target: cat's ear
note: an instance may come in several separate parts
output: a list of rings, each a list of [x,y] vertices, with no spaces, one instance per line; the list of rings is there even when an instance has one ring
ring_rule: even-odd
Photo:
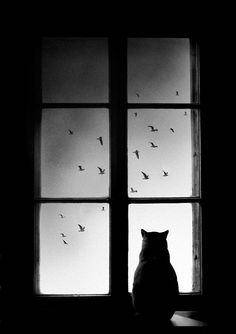
[[[163,235],[165,238],[166,239],[169,232],[169,230],[165,230],[167,231],[163,232]]]
[[[141,233],[142,237],[145,237],[147,234],[147,232],[143,229],[141,229]]]

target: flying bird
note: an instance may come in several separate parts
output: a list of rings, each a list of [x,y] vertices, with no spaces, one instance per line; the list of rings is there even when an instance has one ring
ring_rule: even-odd
[[[136,150],[132,153],[135,153],[137,158],[138,160],[139,158],[139,152],[140,151]]]
[[[67,236],[63,234],[65,233],[60,233],[63,238]]]
[[[99,140],[101,145],[103,145],[103,140],[101,136],[96,139]]]
[[[144,180],[149,179],[149,175],[148,175],[145,173],[141,171],[144,177],[143,179],[146,179]]]
[[[177,89],[176,92],[176,96],[179,96],[179,93]]]
[[[194,151],[193,157],[196,157],[197,155],[196,151],[195,153]]]
[[[102,211],[105,211],[104,205],[102,208]]]
[[[68,245],[68,243],[64,240],[62,240],[64,244]]]
[[[134,190],[131,186],[130,190],[131,188],[131,193],[139,192],[136,190]]]
[[[137,93],[136,94],[136,95],[139,99],[140,95]]]
[[[153,127],[154,126],[147,126],[151,129],[151,133],[152,132],[158,131],[158,129]]]
[[[65,218],[66,217],[62,214],[59,214],[61,218]]]
[[[137,117],[137,112],[134,113],[135,117]]]
[[[81,226],[79,223],[78,225],[80,229],[79,228],[79,232],[84,232],[85,230],[85,226]]]
[[[152,148],[156,148],[159,147],[152,142],[148,142],[150,143]]]
[[[184,115],[187,116],[187,112],[185,111]]]
[[[69,129],[68,130],[69,135],[73,135],[73,131]]]
[[[174,129],[172,128],[169,129],[174,133]]]
[[[102,175],[105,174],[105,169],[100,168],[102,167],[97,167],[99,170],[100,172],[98,173]]]
[[[168,176],[168,172],[167,172],[163,170],[163,176]]]
[[[79,165],[79,167],[78,165],[79,171],[84,171],[85,169],[81,167],[83,166]]]

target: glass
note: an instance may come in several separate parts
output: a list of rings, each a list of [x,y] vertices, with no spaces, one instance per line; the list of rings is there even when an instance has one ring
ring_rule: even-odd
[[[141,235],[141,228],[151,233],[151,231],[162,232],[169,229],[169,233],[167,237],[168,247],[170,255],[170,261],[176,272],[180,292],[193,292],[193,232],[193,222],[192,205],[188,203],[181,203],[179,204],[135,204],[129,205],[129,252],[128,259],[129,267],[128,271],[129,277],[129,292],[132,291],[134,272],[138,264],[139,256],[141,249],[142,236]]]
[[[109,119],[108,110],[104,109],[84,109],[43,109],[42,114],[41,139],[41,197],[107,197],[109,190]]]
[[[78,204],[52,203],[47,204],[41,204],[40,210],[39,229],[39,292],[43,294],[109,294],[109,205],[105,203],[82,203]]]
[[[191,96],[190,87],[190,44],[189,39],[185,38],[130,38],[128,41],[128,101],[132,103],[190,103]]]
[[[42,94],[43,102],[48,103],[65,103],[88,102],[108,102],[108,47],[106,38],[43,38],[42,61]]]
[[[179,109],[160,109],[156,110],[150,109],[130,109],[128,112],[128,192],[130,197],[176,197],[181,196],[183,197],[192,195],[192,157],[194,154],[192,151],[192,138],[191,111]]]

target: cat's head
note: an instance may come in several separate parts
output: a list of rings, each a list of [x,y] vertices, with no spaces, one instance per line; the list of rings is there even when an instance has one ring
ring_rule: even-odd
[[[158,239],[160,240],[162,239],[166,240],[167,238],[167,236],[169,232],[169,230],[167,230],[163,232],[148,232],[143,229],[141,229],[141,234],[144,240],[144,238]]]
[[[143,239],[142,244],[142,253],[141,257],[152,256],[157,256],[155,255],[166,253],[168,248],[167,243],[167,236],[169,232],[169,230],[167,230],[163,232],[148,232],[143,229],[141,229],[141,234]]]

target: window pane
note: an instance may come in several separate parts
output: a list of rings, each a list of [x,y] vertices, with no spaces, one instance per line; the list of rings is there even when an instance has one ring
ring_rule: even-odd
[[[154,103],[190,103],[190,46],[189,39],[183,38],[130,38],[128,42],[128,98],[129,102]]]
[[[191,123],[192,111],[188,110],[166,109],[160,109],[156,110],[148,109],[128,110],[128,191],[130,197],[147,197],[192,196],[192,157],[194,154],[192,151],[192,136]]]
[[[107,197],[109,185],[109,121],[108,110],[100,109],[44,109],[42,113],[41,144],[41,195],[44,197]]]
[[[40,213],[39,228],[39,291],[43,294],[107,294],[109,291],[109,207],[106,203],[61,204],[50,203],[41,205]]]
[[[151,233],[151,231],[162,232],[168,229],[169,233],[167,239],[170,256],[170,261],[176,272],[180,292],[193,292],[193,279],[192,275],[193,271],[193,242],[192,237],[193,233],[192,222],[193,221],[192,208],[192,204],[184,204],[135,204],[129,205],[129,291],[132,292],[133,278],[134,272],[138,263],[142,240],[141,233],[141,228]]]
[[[42,88],[43,102],[65,103],[78,102],[108,102],[108,51],[106,38],[44,38],[43,42],[42,65]]]

